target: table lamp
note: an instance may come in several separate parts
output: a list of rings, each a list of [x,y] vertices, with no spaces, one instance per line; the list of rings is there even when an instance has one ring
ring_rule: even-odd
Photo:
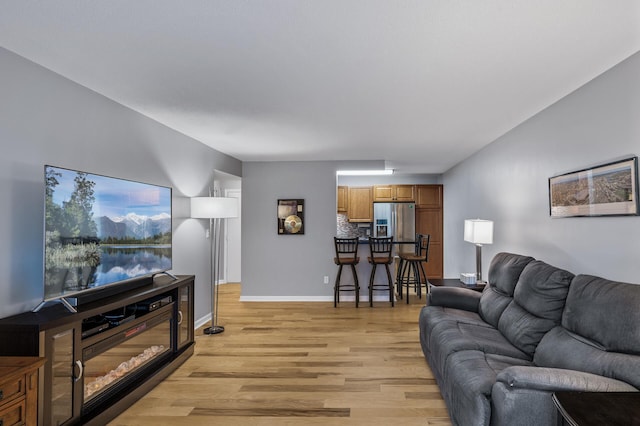
[[[477,268],[476,279],[476,283],[483,283],[482,278],[482,269],[481,252],[483,244],[492,244],[493,240],[493,221],[478,219],[470,219],[464,221],[464,240],[476,245],[476,270]]]

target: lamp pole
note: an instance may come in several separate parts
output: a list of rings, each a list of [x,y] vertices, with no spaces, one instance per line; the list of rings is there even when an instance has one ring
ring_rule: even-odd
[[[481,255],[482,249],[482,245],[480,244],[476,244],[476,267],[477,271],[476,278],[476,282],[478,283],[482,282],[482,253]]]
[[[204,329],[204,334],[218,334],[224,332],[224,327],[217,324],[218,320],[219,290],[219,272],[220,264],[221,242],[220,234],[221,224],[221,218],[210,218],[209,228],[210,232],[210,265],[212,286],[211,290],[212,324],[210,327]]]

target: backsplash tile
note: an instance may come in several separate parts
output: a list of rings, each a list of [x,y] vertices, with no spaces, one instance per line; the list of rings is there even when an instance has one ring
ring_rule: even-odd
[[[345,238],[364,237],[368,237],[367,231],[371,232],[370,231],[370,227],[364,227],[358,226],[358,223],[352,223],[348,221],[348,216],[343,213],[337,213],[337,227],[336,236]]]

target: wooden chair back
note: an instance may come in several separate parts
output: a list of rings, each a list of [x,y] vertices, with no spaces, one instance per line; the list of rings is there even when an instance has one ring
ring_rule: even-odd
[[[370,257],[371,261],[378,261],[379,264],[381,261],[385,261],[389,263],[392,261],[393,237],[369,237]]]
[[[416,234],[416,256],[420,257],[420,260],[424,262],[428,262],[429,247],[430,241],[430,234]]]
[[[359,238],[346,238],[334,237],[334,243],[336,256],[335,259],[335,263],[349,263],[354,261],[357,257]]]

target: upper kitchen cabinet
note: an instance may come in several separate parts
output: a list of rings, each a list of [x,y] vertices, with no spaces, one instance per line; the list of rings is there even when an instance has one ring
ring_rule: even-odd
[[[348,186],[337,186],[337,213],[346,213],[348,209]]]
[[[368,186],[366,187],[348,187],[348,217],[349,222],[373,222],[373,192],[372,187]]]
[[[374,201],[381,202],[406,201],[415,201],[415,185],[375,185],[373,188],[374,193],[373,197]]]
[[[442,208],[442,185],[417,185],[416,188],[417,197],[416,200],[416,208]]]

